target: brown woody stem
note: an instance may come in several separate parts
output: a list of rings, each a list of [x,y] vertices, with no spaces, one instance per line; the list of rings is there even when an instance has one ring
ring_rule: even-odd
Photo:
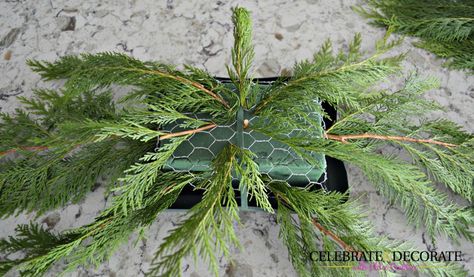
[[[221,97],[215,93],[210,90],[206,88],[201,84],[179,76],[176,76],[169,74],[156,70],[141,70],[142,72],[154,74],[173,79],[185,84],[188,84],[200,90],[209,95],[221,103],[227,108],[230,108],[229,104]]]
[[[329,237],[341,246],[344,250],[352,252],[355,251],[352,247],[347,244],[335,234],[317,222],[316,218],[312,218],[312,224],[322,233]],[[279,193],[276,193],[276,197],[280,199],[281,199],[288,204],[290,204],[289,200],[283,195]],[[361,254],[360,252],[359,255]]]
[[[39,151],[46,150],[49,148],[45,146],[29,146],[27,147],[20,147],[19,149],[29,151]],[[14,153],[18,151],[18,149],[10,149],[9,150],[2,152],[0,152],[0,156],[6,155],[12,153]]]
[[[352,247],[345,243],[345,242],[332,232],[327,229],[319,223],[317,222],[315,218],[312,219],[312,224],[321,232],[327,236],[328,236],[337,243],[345,250],[348,251],[353,252],[354,250]]]
[[[449,143],[438,141],[430,139],[419,139],[407,137],[399,136],[391,136],[381,135],[375,134],[365,133],[363,134],[340,135],[324,134],[328,139],[335,140],[345,143],[347,143],[347,140],[356,139],[369,139],[388,140],[405,141],[409,142],[424,143],[439,145],[446,147],[455,147],[458,145]]]
[[[196,129],[183,131],[174,133],[170,133],[162,136],[161,135],[160,140],[167,139],[174,137],[182,136],[196,133],[210,129],[211,129],[217,126],[216,124],[210,124]]]
[[[171,133],[164,135],[160,137],[160,140],[168,139],[174,137],[183,136],[185,135],[197,133],[206,130],[211,129],[217,126],[216,124],[210,124],[196,129],[183,131],[181,132]],[[30,151],[40,151],[49,149],[49,147],[43,146],[29,146],[25,147],[20,147],[20,149]],[[18,151],[18,149],[9,149],[9,150],[2,152],[0,152],[0,156],[6,155],[12,153],[14,153]]]

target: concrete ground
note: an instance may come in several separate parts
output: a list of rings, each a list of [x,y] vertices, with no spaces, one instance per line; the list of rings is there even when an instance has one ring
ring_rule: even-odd
[[[256,60],[255,67],[257,76],[276,76],[299,60],[311,57],[326,38],[331,38],[336,47],[345,47],[356,32],[362,32],[363,50],[372,51],[374,41],[382,37],[384,32],[369,25],[350,8],[359,1],[310,0],[302,1],[196,1],[113,0],[100,1],[90,0],[77,1],[59,0],[39,1],[17,0],[2,0],[0,4],[0,106],[1,112],[11,112],[20,105],[15,96],[30,96],[34,87],[58,87],[58,84],[45,84],[25,64],[25,59],[43,59],[52,61],[61,56],[85,52],[118,51],[146,60],[157,60],[178,65],[189,64],[205,69],[218,76],[226,76],[225,64],[230,62],[230,51],[232,43],[231,7],[241,5],[253,11]],[[242,213],[243,227],[237,232],[245,249],[232,253],[234,264],[222,259],[219,263],[221,276],[295,276],[284,247],[278,238],[278,228],[272,215],[261,213]],[[350,192],[353,197],[360,197],[365,204],[379,234],[386,234],[392,238],[409,239],[421,250],[460,250],[464,252],[465,265],[474,274],[474,246],[466,241],[456,246],[441,237],[436,243],[431,242],[422,230],[415,231],[406,221],[400,209],[387,203],[373,188],[356,168],[349,167]],[[428,97],[437,101],[446,107],[445,117],[462,125],[470,132],[474,131],[474,77],[459,71],[450,71],[441,67],[442,62],[429,53],[413,47],[407,39],[397,51],[409,51],[406,63],[407,71],[416,69],[422,74],[435,76],[441,80],[441,88],[430,92]],[[150,229],[146,240],[139,241],[135,247],[132,239],[97,269],[79,268],[67,276],[143,276],[160,241],[175,224],[182,213],[170,211],[163,214]],[[81,203],[50,212],[37,220],[52,230],[59,231],[91,222],[108,201],[99,187]],[[16,225],[34,219],[34,215],[21,215],[0,220],[0,237],[11,235]],[[209,276],[206,266],[200,263],[195,266],[189,258],[183,264],[185,277]],[[56,276],[59,272],[57,266],[49,275]]]

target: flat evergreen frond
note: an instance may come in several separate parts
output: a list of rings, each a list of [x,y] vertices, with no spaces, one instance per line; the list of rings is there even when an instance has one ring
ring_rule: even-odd
[[[448,139],[452,141],[457,144],[461,145],[473,139],[473,135],[466,132],[462,130],[462,127],[448,120],[444,119],[439,119],[437,120],[433,120],[425,123],[422,127],[422,131],[427,130],[434,136],[439,139]]]
[[[34,157],[26,160],[14,161],[2,166],[2,171],[0,175],[0,191],[1,207],[0,211],[2,218],[13,214],[17,211],[26,211],[30,212],[36,209],[42,210],[48,206],[45,202],[45,198],[50,201],[49,194],[51,187],[51,183],[55,181],[49,178],[52,172],[56,171],[61,161],[61,157],[57,155],[42,157]]]
[[[299,275],[304,277],[307,276],[312,276],[310,271],[307,267],[307,260],[310,255],[310,253],[306,247],[300,233],[297,222],[292,216],[291,210],[283,205],[279,205],[277,212],[277,220],[280,226],[279,238],[281,239],[287,248],[289,257],[288,257],[292,263],[294,268]]]
[[[27,60],[27,64],[31,67],[33,71],[37,72],[46,80],[50,80],[65,79],[71,77],[74,71],[79,69],[81,64],[81,59],[77,56],[63,56],[60,60],[56,62],[52,62],[33,60]]]
[[[15,230],[16,234],[16,237],[10,236],[9,238],[0,240],[0,252],[14,253],[18,254],[22,253],[25,257],[11,260],[7,259],[0,262],[0,274],[5,274],[13,267],[23,262],[27,261],[29,257],[32,257],[46,254],[49,249],[61,244],[68,243],[72,238],[66,234],[55,234],[46,230],[37,224],[31,223],[28,225],[18,225]]]
[[[428,51],[433,53],[439,57],[447,59],[444,65],[450,68],[457,69],[461,70],[466,69],[472,70],[474,67],[474,58],[472,54],[474,47],[474,40],[471,38],[470,40],[443,42],[432,40],[424,40],[414,43],[415,46],[422,48]]]
[[[449,150],[439,149],[435,147],[428,146],[433,153],[428,153],[413,146],[406,144],[398,144],[412,155],[413,159],[422,169],[426,169],[432,178],[434,180],[446,185],[448,187],[454,192],[460,195],[472,203],[474,200],[474,190],[472,176],[474,176],[474,167],[471,162],[461,155],[455,155]]]
[[[20,101],[25,105],[25,108],[16,110],[15,114],[11,115],[3,114],[1,119],[0,128],[0,134],[2,138],[2,146],[8,147],[8,151],[13,148],[24,149],[39,147],[47,148],[54,145],[60,148],[73,148],[77,144],[85,143],[88,139],[85,133],[81,133],[75,132],[73,136],[69,136],[66,141],[60,141],[66,139],[66,134],[62,133],[58,128],[68,122],[99,120],[114,120],[117,116],[116,109],[109,91],[98,92],[94,91],[87,91],[80,95],[70,95],[61,91],[37,89],[33,98],[29,98],[20,97]]]
[[[218,270],[217,255],[229,256],[229,243],[238,244],[236,236],[234,232],[234,225],[238,220],[238,206],[231,183],[232,179],[232,171],[238,152],[238,148],[230,143],[218,155],[213,162],[213,168],[212,175],[208,178],[201,181],[197,187],[205,190],[203,198],[200,202],[190,209],[185,219],[166,237],[156,253],[150,271],[147,273],[151,275],[168,276],[181,276],[181,260],[193,252],[195,260],[198,256],[209,264],[215,276],[218,276]]]
[[[207,122],[194,118],[193,118],[188,115],[179,112],[170,108],[164,107],[159,107],[155,105],[149,104],[147,106],[148,110],[141,110],[136,112],[130,111],[129,114],[124,115],[124,118],[135,123],[140,124],[155,124],[160,127],[180,121],[179,127],[184,128],[196,128],[202,126]]]
[[[159,131],[153,130],[145,126],[135,123],[131,121],[126,121],[121,124],[113,124],[109,126],[105,126],[101,128],[98,134],[96,134],[97,140],[95,141],[101,141],[109,138],[115,136],[123,138],[128,138],[145,142],[155,139],[164,134],[164,133]]]
[[[18,225],[15,230],[17,236],[15,237],[11,236],[7,239],[0,239],[0,252],[25,252],[28,254],[42,254],[45,248],[56,245],[62,242],[67,241],[67,236],[61,235],[56,235],[46,230],[42,227],[33,223],[28,224],[30,225]]]
[[[367,0],[369,8],[357,7],[354,9],[364,16],[370,19],[372,24],[382,27],[390,27],[396,32],[416,37],[421,40],[414,45],[423,48],[435,54],[440,57],[448,59],[447,66],[459,69],[465,69],[471,72],[474,68],[473,57],[472,53],[474,50],[474,4],[470,1],[454,1],[446,0],[433,2],[428,0],[419,1],[415,0],[405,1],[383,0]]]

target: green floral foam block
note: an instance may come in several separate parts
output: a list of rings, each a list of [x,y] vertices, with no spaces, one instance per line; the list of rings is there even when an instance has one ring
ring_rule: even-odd
[[[252,109],[249,110],[242,110],[240,117],[237,113],[235,120],[226,124],[217,126],[209,130],[193,134],[190,138],[179,146],[167,163],[164,169],[168,170],[186,172],[201,172],[211,170],[211,162],[228,143],[239,145],[255,154],[255,160],[259,166],[259,172],[274,180],[285,181],[294,186],[305,186],[317,183],[325,172],[326,166],[324,154],[307,153],[318,160],[318,164],[310,164],[299,156],[286,145],[272,138],[251,129],[253,124],[265,124],[265,118],[252,115]],[[318,137],[322,136],[320,130],[291,130],[286,136],[290,137],[295,136],[302,131],[306,134],[313,131],[313,136]],[[308,110],[308,114],[313,120],[322,122],[320,114]],[[260,83],[254,86],[256,91],[262,91],[264,87],[270,85],[267,83]],[[178,132],[183,130],[175,125],[164,128],[172,132]],[[209,115],[192,115],[200,120],[212,120]],[[244,120],[248,120],[248,128],[237,128],[244,125]],[[240,178],[234,172],[234,179]],[[235,89],[231,83],[227,84]]]

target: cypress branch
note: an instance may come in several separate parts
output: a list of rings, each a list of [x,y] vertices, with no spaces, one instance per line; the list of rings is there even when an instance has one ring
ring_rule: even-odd
[[[447,59],[445,66],[458,69],[464,69],[471,73],[474,71],[474,59],[472,53],[474,50],[474,5],[472,1],[456,1],[444,0],[440,1],[418,0],[399,1],[391,0],[367,0],[368,7],[364,8],[360,6],[353,8],[361,15],[371,20],[371,24],[381,27],[391,28],[396,32],[416,37],[420,40],[413,45],[429,51],[442,58]]]
[[[302,161],[312,166],[322,166],[313,154],[324,154],[358,166],[381,194],[404,210],[410,223],[425,228],[432,239],[444,235],[455,241],[461,238],[473,241],[474,214],[471,206],[450,202],[446,193],[439,191],[432,182],[440,182],[472,204],[474,167],[473,135],[444,118],[428,119],[426,112],[441,110],[438,104],[424,99],[421,95],[439,85],[433,78],[421,78],[415,73],[408,75],[403,87],[395,91],[375,89],[376,85],[399,73],[404,55],[390,55],[389,51],[401,42],[389,38],[390,30],[383,39],[375,43],[375,52],[369,56],[360,52],[361,36],[357,33],[347,50],[333,55],[331,41],[326,41],[312,59],[295,64],[291,77],[282,78],[262,89],[252,82],[251,72],[253,53],[250,12],[237,7],[233,12],[235,42],[232,51],[232,68],[227,68],[236,91],[199,69],[186,65],[183,70],[156,62],[143,62],[122,54],[108,52],[64,57],[55,62],[29,61],[29,65],[46,80],[67,79],[61,90],[36,90],[32,99],[22,98],[24,107],[11,115],[2,113],[0,127],[0,153],[4,158],[0,170],[0,217],[22,212],[41,213],[83,199],[100,176],[107,176],[106,192],[115,191],[111,205],[89,224],[56,235],[34,224],[17,227],[17,236],[0,240],[0,253],[25,255],[0,261],[0,274],[17,267],[24,276],[44,276],[52,265],[64,259],[67,263],[66,270],[72,270],[80,265],[99,265],[137,229],[142,229],[152,224],[160,213],[174,203],[182,190],[189,185],[204,192],[202,200],[192,208],[157,250],[150,269],[149,275],[179,276],[182,258],[192,254],[208,263],[214,275],[218,274],[218,256],[231,256],[231,245],[238,245],[234,227],[239,220],[235,190],[246,188],[259,207],[270,213],[276,213],[280,228],[280,234],[296,271],[302,276],[349,276],[357,274],[349,268],[335,268],[331,262],[310,263],[308,257],[312,251],[345,249],[359,252],[368,251],[415,250],[410,244],[376,236],[358,201],[342,194],[295,187],[287,182],[273,180],[260,170],[256,154],[229,142],[214,158],[208,171],[164,171],[168,161],[184,143],[221,125],[231,126],[234,122],[239,106],[255,114],[254,120],[246,125],[246,131],[260,133],[285,146]],[[434,276],[468,276],[458,264],[413,263],[421,272]],[[321,106],[321,100],[331,104],[339,112],[339,119],[326,131],[314,115],[328,116]],[[462,21],[437,22],[438,32],[457,25],[456,41],[465,38],[469,22]],[[380,150],[388,146],[399,146],[412,157],[412,162],[381,154]],[[128,86],[132,91],[117,103],[112,100],[113,85]],[[270,193],[276,196],[278,207],[274,209],[269,200]],[[458,14],[460,1],[446,10]],[[231,181],[239,175],[241,187],[234,188]]]
[[[233,82],[238,89],[240,101],[240,106],[248,108],[252,107],[252,103],[248,103],[248,98],[252,81],[249,73],[254,56],[254,52],[252,44],[252,24],[250,16],[250,12],[243,8],[237,7],[233,9],[233,15],[232,20],[234,24],[234,46],[232,50],[232,63],[234,70],[231,70],[229,66],[227,69],[228,73]]]
[[[339,135],[325,134],[328,139],[336,140],[347,144],[347,140],[358,139],[375,139],[380,140],[401,141],[421,143],[440,145],[446,147],[453,147],[458,146],[454,144],[437,141],[430,139],[419,139],[407,137],[395,136],[388,136],[366,133],[362,134],[357,134]]]

